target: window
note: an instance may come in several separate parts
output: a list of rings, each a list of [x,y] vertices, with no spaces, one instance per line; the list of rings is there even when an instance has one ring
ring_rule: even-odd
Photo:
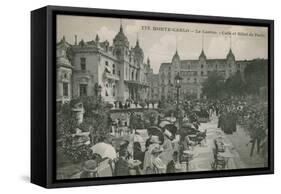
[[[116,88],[114,84],[113,86],[113,93],[112,91],[113,98],[115,95],[115,90]]]
[[[197,81],[197,79],[195,77],[194,80],[195,84]]]
[[[205,65],[201,64],[201,68],[204,68],[204,66]]]
[[[80,87],[80,96],[86,96],[87,94],[87,84],[80,84],[79,89]]]
[[[118,76],[122,75],[121,74],[120,69],[118,72]]]
[[[65,83],[64,81],[63,86],[63,96],[64,96],[68,97],[69,93],[68,95],[68,83]]]
[[[131,80],[135,79],[134,78],[134,72],[132,70],[131,76]]]
[[[87,58],[83,57],[81,59],[80,57],[80,62],[81,70],[86,70],[86,59]]]
[[[108,61],[105,61],[105,65],[108,66]]]
[[[113,64],[113,68],[112,72],[115,76],[115,64]]]
[[[204,74],[203,70],[202,72],[201,70],[201,76],[205,75]]]

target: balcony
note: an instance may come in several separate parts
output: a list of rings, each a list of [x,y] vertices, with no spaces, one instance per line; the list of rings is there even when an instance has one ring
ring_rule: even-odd
[[[76,72],[74,73],[80,77],[85,77],[90,78],[91,74],[89,70],[77,70],[73,71]]]
[[[105,72],[104,74],[107,79],[115,80],[118,81],[120,79],[119,76],[111,73]]]
[[[141,82],[138,80],[125,80],[125,84],[126,83],[130,85],[133,85],[143,87],[149,87],[149,83],[147,82]]]

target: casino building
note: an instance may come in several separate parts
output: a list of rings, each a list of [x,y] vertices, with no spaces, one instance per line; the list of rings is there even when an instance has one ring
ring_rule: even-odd
[[[74,98],[81,96],[91,96],[96,97],[98,92],[106,102],[113,103],[117,101],[125,102],[127,100],[140,101],[144,100],[155,101],[162,99],[175,99],[176,92],[175,83],[175,76],[179,73],[182,78],[180,93],[181,98],[191,97],[194,98],[202,98],[202,83],[207,78],[210,73],[215,71],[221,74],[226,79],[237,72],[243,73],[246,66],[252,62],[252,60],[236,60],[235,56],[230,46],[229,50],[225,58],[217,59],[211,59],[206,56],[202,42],[202,50],[197,59],[182,59],[177,49],[170,62],[160,64],[159,74],[153,74],[149,58],[144,59],[144,53],[137,38],[136,42],[134,47],[130,47],[130,44],[121,24],[119,31],[113,39],[113,43],[111,46],[108,40],[101,41],[97,34],[95,39],[87,42],[82,39],[78,42],[75,35],[75,44],[69,44],[64,37],[57,43],[57,55],[56,59],[57,77],[57,102],[62,103],[67,102]]]
[[[100,94],[104,100],[110,103],[117,101],[125,102],[127,99],[138,101],[150,98],[151,94],[149,80],[153,73],[150,64],[149,57],[145,62],[144,57],[144,53],[137,38],[135,46],[130,48],[130,44],[121,24],[119,31],[113,39],[113,43],[111,46],[108,40],[101,41],[98,35],[96,35],[95,39],[87,42],[82,39],[77,43],[77,37],[76,35],[74,45],[69,44],[64,37],[57,44],[57,56],[56,60],[57,76],[57,102],[63,103],[80,96],[96,96],[99,87],[100,89]]]

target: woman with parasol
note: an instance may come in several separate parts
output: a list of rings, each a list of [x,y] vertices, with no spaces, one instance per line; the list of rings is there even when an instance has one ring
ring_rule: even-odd
[[[149,140],[148,146],[144,156],[143,169],[144,173],[147,174],[151,174],[153,170],[152,159],[152,151],[156,146],[160,146],[161,142],[162,143],[159,139],[159,136],[153,135],[152,134]]]
[[[163,147],[163,151],[160,155],[160,157],[162,160],[166,165],[172,160],[173,148],[172,141],[174,138],[176,134],[177,129],[175,125],[168,122],[162,121],[159,125],[162,129],[164,136],[164,141],[162,147]]]

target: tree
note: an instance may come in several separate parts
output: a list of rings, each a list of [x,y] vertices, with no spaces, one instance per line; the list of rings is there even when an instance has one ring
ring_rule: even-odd
[[[71,103],[67,104],[65,104],[61,106],[61,110],[57,115],[57,130],[56,128],[57,135],[56,140],[57,138],[57,152],[59,157],[57,158],[62,158],[66,157],[66,159],[70,161],[75,163],[89,159],[91,154],[89,147],[89,145],[82,145],[78,146],[75,144],[75,140],[72,135],[75,131],[75,130],[78,126],[80,128],[75,117],[74,116],[71,111]],[[66,162],[64,161],[59,161],[62,162]]]
[[[107,136],[110,130],[109,109],[103,101],[92,97],[80,97],[82,98],[73,99],[70,103],[62,105],[59,112],[57,114],[57,133],[58,149],[71,161],[76,163],[82,161],[86,160],[90,158],[91,154],[90,146],[98,142]],[[73,136],[76,128],[86,131],[90,132],[90,137],[91,145],[77,145],[76,140]],[[85,111],[84,116],[83,122],[80,124],[78,124],[74,114],[72,112],[72,108],[78,103],[82,103]]]
[[[244,94],[245,92],[245,82],[243,80],[240,72],[236,72],[235,74],[231,76],[225,81],[224,86],[224,90],[228,95],[233,96],[240,96]]]
[[[223,94],[224,84],[224,80],[223,76],[216,72],[212,72],[214,73],[209,74],[207,79],[202,83],[202,91],[203,95],[207,96],[209,98],[220,98]]]
[[[98,99],[94,97],[90,96],[86,96],[88,97],[82,97],[75,100],[82,102],[85,109],[84,119],[86,127],[88,127],[90,132],[91,143],[94,144],[101,140],[102,139],[110,133],[110,108],[102,99]]]
[[[255,59],[249,64],[247,66],[244,71],[245,82],[246,84],[246,89],[247,93],[252,94],[258,94],[260,90],[261,87],[267,87],[268,85],[268,61],[263,59]]]

